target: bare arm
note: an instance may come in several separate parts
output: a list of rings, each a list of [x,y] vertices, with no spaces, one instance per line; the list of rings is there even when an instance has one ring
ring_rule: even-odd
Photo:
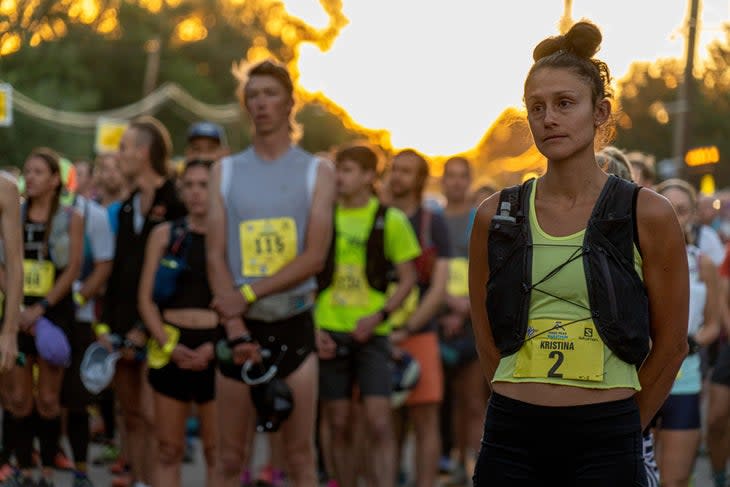
[[[385,311],[392,312],[399,308],[410,293],[415,285],[417,280],[417,273],[414,261],[410,260],[396,265],[396,269],[398,280],[396,289],[384,305]]]
[[[107,261],[103,261],[95,262],[93,270],[84,281],[80,293],[84,298],[86,300],[96,297],[102,293],[105,284],[111,275],[113,264],[112,259]]]
[[[719,304],[720,308],[719,309],[721,325],[724,329],[726,334],[730,336],[730,278],[727,277],[719,273],[718,284]]]
[[[208,228],[206,233],[207,271],[209,283],[214,296],[222,295],[234,288],[234,280],[231,274],[226,261],[226,216],[223,198],[220,191],[221,162],[215,164],[211,171],[209,186]],[[246,333],[245,325],[239,320],[223,322],[229,337]]]
[[[5,305],[2,328],[2,334],[15,335],[18,330],[20,307],[23,297],[23,247],[22,226],[20,220],[19,194],[16,185],[0,176],[0,222],[4,247],[4,283]]]
[[[335,174],[331,164],[320,162],[313,194],[303,252],[296,257],[271,276],[259,280],[251,285],[258,298],[284,291],[314,275],[321,271],[326,260],[332,236],[333,211],[336,197]]]
[[[471,316],[476,343],[482,369],[487,381],[491,383],[500,360],[500,354],[495,344],[492,333],[486,309],[486,287],[489,276],[488,247],[489,226],[492,218],[495,214],[499,200],[501,194],[497,193],[481,204],[476,214],[470,238],[469,253],[469,293],[471,309]]]
[[[156,226],[152,231],[148,240],[138,290],[138,310],[142,319],[150,334],[162,347],[166,343],[167,337],[164,331],[162,318],[159,309],[153,299],[153,290],[156,271],[163,256],[170,237],[171,226],[169,222]]]
[[[446,286],[448,278],[448,258],[438,258],[435,262],[430,284],[423,296],[418,306],[406,323],[405,328],[411,333],[419,330],[431,320],[436,314],[444,303],[446,296]]]
[[[699,345],[709,345],[717,339],[720,333],[720,299],[717,269],[709,256],[700,255],[700,278],[705,283],[707,291],[706,300],[704,310],[704,318],[703,325],[694,337],[694,338]]]
[[[664,198],[650,191],[640,190],[637,205],[637,216],[640,239],[642,243],[644,283],[648,292],[650,315],[651,350],[639,372],[639,379],[642,389],[636,396],[641,416],[642,429],[646,427],[665,400],[674,382],[677,373],[688,351],[687,337],[689,280],[684,236],[670,203]]]

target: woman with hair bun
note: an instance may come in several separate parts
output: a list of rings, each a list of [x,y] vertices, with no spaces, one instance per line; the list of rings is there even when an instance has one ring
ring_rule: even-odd
[[[642,432],[666,398],[687,351],[688,272],[683,233],[671,206],[665,198],[602,171],[595,157],[596,140],[608,131],[611,112],[608,66],[594,57],[603,37],[593,23],[577,22],[566,35],[545,39],[533,50],[534,61],[523,88],[528,121],[536,146],[547,159],[547,171],[541,177],[498,192],[480,205],[471,235],[469,280],[472,317],[482,369],[492,388],[480,454],[474,477],[474,486],[584,485],[622,487],[647,485],[642,458]]]

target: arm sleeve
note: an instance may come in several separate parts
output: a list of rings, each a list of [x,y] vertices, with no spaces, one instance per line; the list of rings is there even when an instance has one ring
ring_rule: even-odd
[[[421,251],[419,243],[412,226],[403,212],[396,208],[390,207],[385,214],[385,227],[384,231],[385,245],[385,252],[387,259],[395,264],[399,264],[414,259],[420,255]]]

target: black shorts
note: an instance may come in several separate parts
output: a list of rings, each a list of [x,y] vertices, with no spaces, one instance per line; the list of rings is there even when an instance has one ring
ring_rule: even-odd
[[[215,364],[213,360],[206,369],[199,371],[183,370],[172,361],[160,369],[148,368],[148,380],[153,390],[160,394],[182,402],[194,402],[198,404],[203,404],[215,399]],[[196,348],[206,343],[215,344],[218,333],[217,328],[207,329],[191,329],[178,327],[180,331],[178,343],[192,349]]]
[[[489,402],[481,448],[474,475],[474,487],[590,486],[601,487],[646,487],[647,482],[642,455],[642,437],[639,410],[634,398],[597,404],[565,407],[548,407],[529,404],[493,392]]]
[[[730,387],[730,344],[724,346],[719,352],[711,377],[711,382],[713,383]]]
[[[68,337],[71,348],[71,364],[64,374],[61,392],[61,404],[65,407],[72,411],[82,411],[94,400],[95,396],[88,391],[81,380],[80,367],[86,350],[96,339],[90,323],[77,322],[71,329]]]
[[[346,348],[348,352],[329,360],[320,360],[319,377],[320,399],[328,400],[351,399],[353,387],[357,383],[361,396],[374,396],[389,397],[392,391],[390,362],[390,344],[387,336],[374,336],[364,344],[356,343],[351,334],[328,332],[340,349]]]
[[[270,356],[264,359],[263,368],[267,368],[276,363],[278,370],[276,377],[284,379],[295,371],[316,348],[315,339],[315,329],[311,311],[307,312],[276,322],[266,322],[255,320],[246,320],[245,324],[254,340],[264,349],[270,351]],[[241,366],[231,363],[219,362],[218,367],[223,376],[242,382],[241,373]],[[226,338],[225,330],[220,326],[221,338]],[[252,371],[252,376],[256,375]]]
[[[689,430],[700,429],[701,422],[700,415],[700,393],[695,394],[670,394],[667,399],[658,412],[655,418],[656,426],[661,429],[668,430]]]

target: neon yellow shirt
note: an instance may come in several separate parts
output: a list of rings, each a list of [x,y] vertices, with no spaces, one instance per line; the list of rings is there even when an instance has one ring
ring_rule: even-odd
[[[626,388],[641,389],[636,368],[632,365],[619,359],[603,342],[597,332],[591,313],[582,257],[578,257],[584,238],[585,230],[566,236],[558,237],[549,235],[540,227],[535,210],[535,182],[531,186],[529,217],[533,243],[532,282],[535,287],[531,292],[527,338],[519,351],[500,360],[493,382],[536,382],[599,389]],[[634,246],[634,266],[638,274],[642,277],[642,259]],[[572,261],[557,272],[552,271],[568,260]],[[552,273],[552,277],[542,280]]]
[[[317,327],[329,331],[347,333],[354,331],[358,320],[379,311],[386,303],[386,294],[373,289],[369,286],[365,272],[366,256],[366,244],[372,228],[379,203],[374,197],[365,206],[358,208],[344,208],[338,205],[335,211],[335,266],[332,284],[320,293],[317,299],[314,312],[314,319]],[[421,251],[417,238],[407,217],[397,208],[389,208],[385,214],[384,225],[384,249],[386,258],[394,264],[398,264],[412,260],[419,256]],[[377,327],[375,333],[379,335],[388,335],[392,325],[386,321]]]

